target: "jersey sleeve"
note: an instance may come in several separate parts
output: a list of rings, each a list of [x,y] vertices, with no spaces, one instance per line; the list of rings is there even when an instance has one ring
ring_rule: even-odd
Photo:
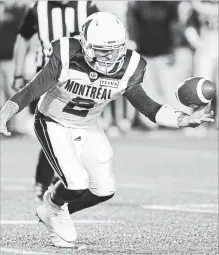
[[[79,41],[76,39],[72,37],[63,37],[57,40],[53,40],[50,45],[50,48],[48,56],[49,56],[52,54],[58,59],[59,59],[62,64],[62,66],[65,66],[75,54],[79,51],[81,47]]]
[[[135,71],[131,77],[130,78],[128,82],[126,91],[127,91],[137,84],[141,84],[143,82],[146,69],[147,62],[146,61],[143,57],[140,57],[138,65]]]
[[[15,94],[12,96],[10,100],[18,104],[19,106],[19,112],[33,101],[37,99],[46,92],[56,85],[61,72],[62,66],[60,61],[56,56],[56,55],[52,53],[47,63],[28,84]]]
[[[155,120],[155,116],[162,106],[163,105],[161,105],[150,98],[142,87],[140,83],[139,83],[134,86],[133,86],[127,91],[126,91],[124,95],[135,108],[136,109],[141,113],[151,120],[151,121],[156,122]]]
[[[49,52],[47,56],[50,57],[53,55],[58,59],[61,61],[61,52],[60,39],[56,40],[51,41],[50,46]]]
[[[30,8],[19,30],[19,34],[23,37],[28,40],[37,32],[38,22],[36,8],[37,8],[36,4],[31,8]]]

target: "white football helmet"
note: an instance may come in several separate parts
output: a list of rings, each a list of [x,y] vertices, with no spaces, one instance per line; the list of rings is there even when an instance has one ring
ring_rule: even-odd
[[[114,15],[110,13],[106,12],[97,12],[97,13],[90,15],[86,20],[82,28],[80,36],[82,48],[84,53],[85,60],[91,68],[92,68],[96,71],[106,75],[110,75],[114,74],[120,70],[124,62],[124,58],[126,54],[127,48],[127,43],[126,30],[123,25],[121,21]],[[116,55],[113,61],[104,61],[99,59],[95,54],[95,50],[106,51],[115,51]]]

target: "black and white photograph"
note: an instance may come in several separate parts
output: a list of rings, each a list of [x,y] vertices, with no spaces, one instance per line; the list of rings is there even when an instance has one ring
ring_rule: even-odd
[[[218,191],[219,181],[218,177],[219,75],[218,65],[219,59],[219,0],[143,1],[98,0],[94,1],[0,0],[0,233],[0,255],[73,255],[219,255],[218,226]]]

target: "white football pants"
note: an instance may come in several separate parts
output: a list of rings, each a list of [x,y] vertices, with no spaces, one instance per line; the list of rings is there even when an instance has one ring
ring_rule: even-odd
[[[113,153],[112,148],[103,130],[96,124],[86,129],[78,129],[67,128],[53,122],[44,121],[40,118],[35,121],[35,131],[47,158],[53,168],[59,176],[66,188],[73,190],[85,189],[89,188],[92,193],[99,196],[107,196],[113,194],[115,191],[115,184],[114,175],[112,171],[112,165]]]

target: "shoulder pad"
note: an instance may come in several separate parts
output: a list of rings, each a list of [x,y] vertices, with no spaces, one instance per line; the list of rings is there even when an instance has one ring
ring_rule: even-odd
[[[76,39],[72,37],[70,37],[69,40],[69,46],[70,58],[72,58],[76,53],[81,51],[82,50],[81,45],[79,41],[79,40]]]
[[[137,72],[141,71],[145,71],[147,64],[147,62],[141,55],[140,59],[139,64],[136,71],[139,71]]]
[[[50,48],[49,51],[48,56],[51,56],[53,53],[58,59],[62,58],[60,56],[60,40],[52,40],[50,44]]]
[[[142,57],[141,58],[140,54],[133,50],[128,50],[127,52],[125,61],[124,66],[125,72],[125,76],[130,78],[137,73],[144,71],[145,71],[146,66],[147,64],[146,60]]]
[[[130,49],[130,58],[125,75],[129,78],[128,86],[135,84],[144,82],[143,81],[144,75],[146,68],[147,63],[145,59],[142,57],[135,51],[131,51]]]
[[[132,52],[136,54],[136,52],[139,56],[139,59],[138,64],[134,73],[133,74],[133,75],[140,72],[145,71],[147,63],[146,61],[140,54],[135,51]]]
[[[79,41],[77,39],[70,37],[61,37],[60,39],[51,41],[51,47],[49,53],[49,57],[52,53],[53,54],[62,62],[62,66],[66,67],[66,69],[69,65],[69,61],[75,54],[81,50],[81,46]]]

